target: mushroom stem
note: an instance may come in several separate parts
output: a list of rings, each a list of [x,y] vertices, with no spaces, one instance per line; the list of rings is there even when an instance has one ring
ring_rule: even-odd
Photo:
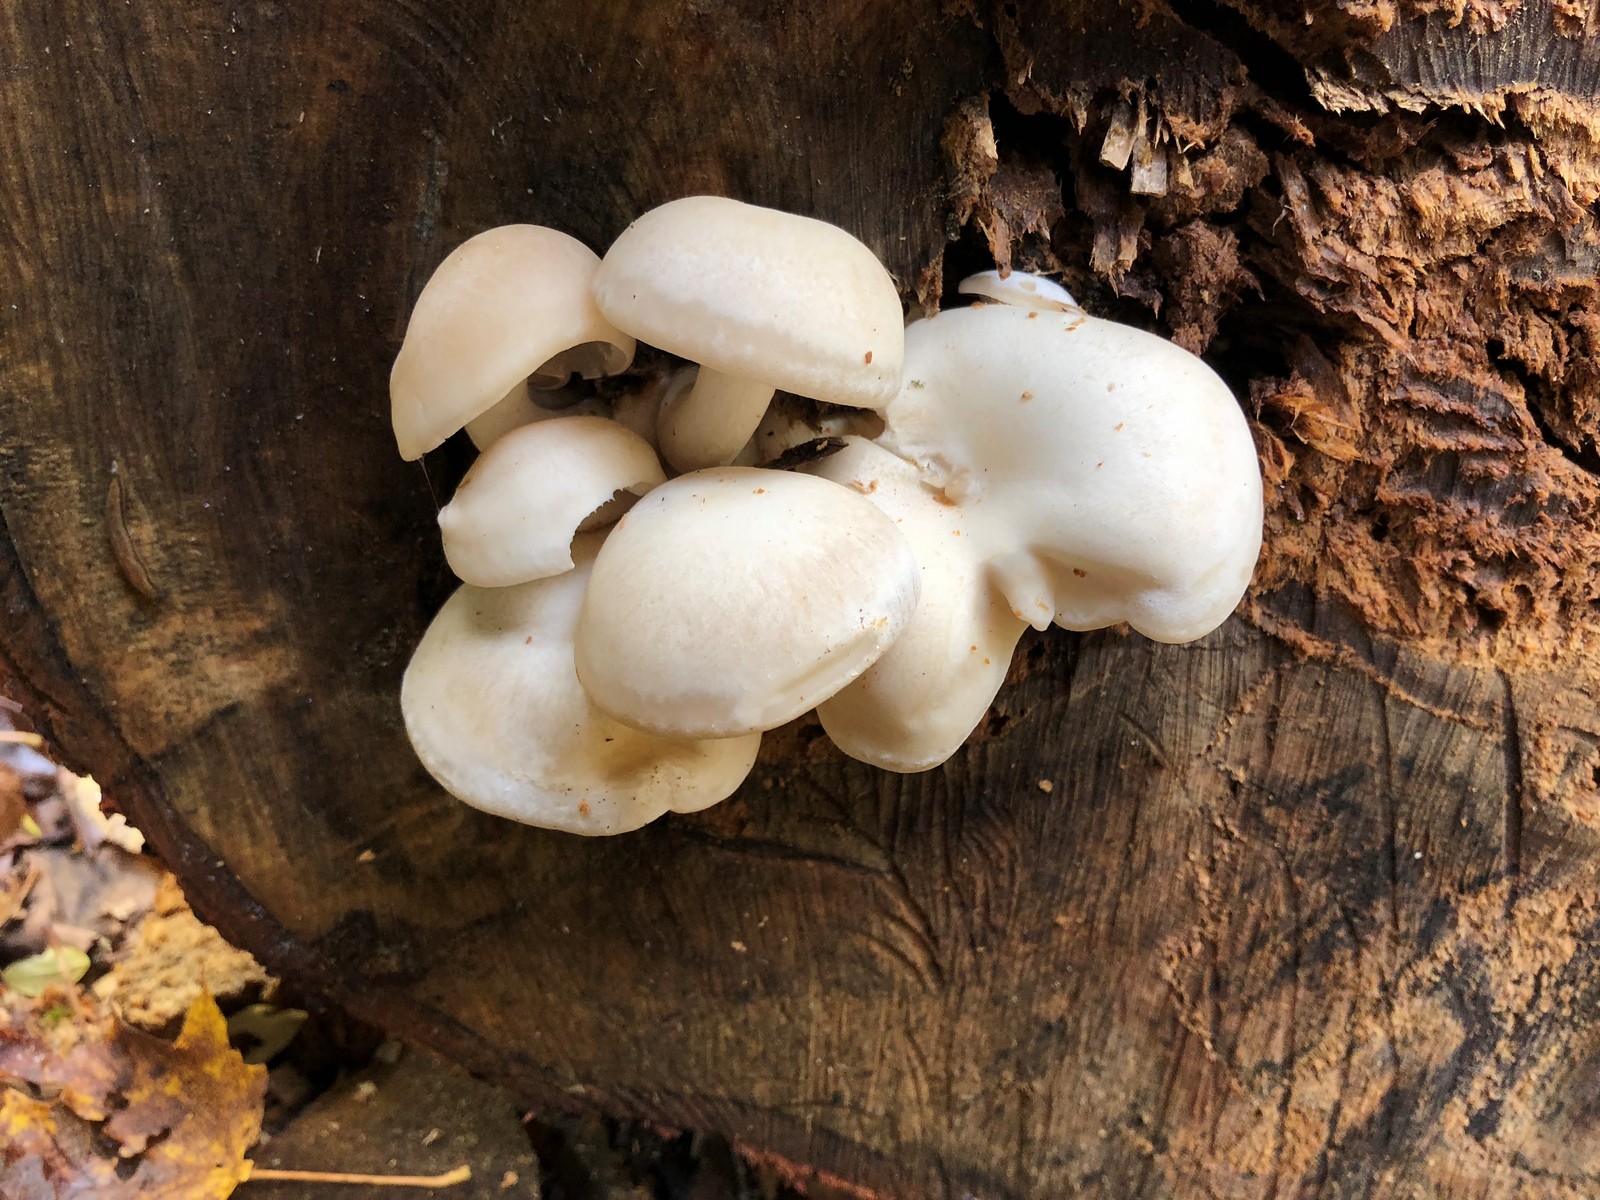
[[[692,385],[668,396],[659,415],[658,432],[661,454],[676,471],[687,472],[732,463],[761,423],[774,391],[770,385],[701,366]]]

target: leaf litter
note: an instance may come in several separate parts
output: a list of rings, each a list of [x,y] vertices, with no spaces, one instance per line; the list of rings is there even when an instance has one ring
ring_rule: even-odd
[[[332,1009],[312,1016],[281,1001],[278,986],[254,960],[193,915],[175,879],[142,852],[143,838],[118,813],[107,813],[96,781],[64,771],[45,754],[42,738],[16,725],[21,709],[0,698],[0,1200],[201,1200],[229,1196],[243,1182],[264,1199],[471,1187],[470,1196],[530,1200],[544,1194],[543,1175],[558,1194],[659,1195],[685,1200],[799,1200],[780,1170],[745,1161],[715,1136],[669,1133],[610,1119],[524,1115],[513,1098],[422,1052],[408,1051]],[[371,1163],[388,1174],[343,1169]]]
[[[29,1004],[8,1003],[0,1033],[0,1074],[25,1086],[0,1090],[0,1192],[10,1200],[41,1200],[79,1196],[115,1200],[136,1196],[164,1200],[208,1200],[227,1197],[249,1173],[247,1153],[259,1136],[267,1076],[265,1067],[247,1064],[228,1042],[225,1018],[209,994],[192,1003],[176,1042],[169,1042],[116,1020],[103,1004],[80,993],[57,991]]]
[[[444,1188],[471,1178],[466,1167],[428,1178],[253,1169],[249,1154],[262,1135],[269,1077],[267,1062],[287,1050],[308,1018],[306,1012],[261,1002],[275,985],[257,963],[193,916],[174,878],[142,852],[144,838],[120,813],[105,813],[99,784],[61,768],[45,755],[41,737],[16,725],[21,709],[0,695],[0,1200],[125,1200],[205,1200],[226,1197],[248,1179]],[[235,1015],[225,1018],[219,995]]]

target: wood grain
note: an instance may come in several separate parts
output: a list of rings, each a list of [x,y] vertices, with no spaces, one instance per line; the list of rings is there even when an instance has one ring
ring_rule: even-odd
[[[13,310],[1,325],[0,658],[79,767],[93,770],[182,875],[200,907],[271,964],[545,1102],[730,1133],[744,1146],[889,1196],[1583,1196],[1600,1180],[1600,1023],[1594,622],[1574,582],[1550,605],[1483,609],[1484,510],[1527,515],[1513,487],[1475,492],[1471,452],[1543,487],[1534,533],[1496,569],[1530,594],[1595,534],[1580,337],[1595,298],[1550,230],[1583,247],[1594,218],[1559,206],[1543,181],[1452,256],[1429,223],[1361,224],[1357,188],[1460,167],[1490,141],[1537,152],[1535,135],[1397,110],[1341,132],[1278,69],[1296,47],[1277,27],[1191,4],[1130,9],[1039,1],[969,14],[891,4],[394,3],[10,7],[0,29],[0,277]],[[988,92],[1008,170],[1059,173],[1067,209],[1023,258],[1054,257],[1094,307],[1155,322],[1149,297],[1205,310],[1210,350],[1260,418],[1274,505],[1263,588],[1221,632],[1182,648],[1111,632],[1031,637],[980,735],[943,770],[898,778],[844,760],[807,721],[770,736],[751,782],[726,805],[606,842],[512,827],[457,805],[433,786],[404,743],[395,696],[409,650],[450,588],[433,516],[466,462],[460,447],[403,465],[388,434],[386,375],[411,301],[441,256],[473,231],[512,219],[554,223],[600,248],[642,207],[691,190],[715,190],[832,219],[866,239],[909,293],[945,250],[947,178],[940,137],[959,102]],[[1462,326],[1378,325],[1481,250],[1524,282],[1535,258],[1564,282],[1515,292],[1506,313],[1545,313],[1551,358],[1472,363],[1483,385],[1448,410],[1512,440],[1476,451],[1424,429],[1389,388],[1402,359],[1436,382],[1461,372]],[[1123,100],[1145,104],[1173,185],[1137,198],[1099,150]],[[1441,505],[1379,537],[1375,517],[1407,505],[1350,462],[1396,464]],[[111,479],[121,481],[121,538],[159,593],[128,586],[104,520]],[[1228,286],[1194,283],[1197,246],[1233,246]],[[1313,220],[1345,239],[1343,265],[1317,267]],[[1345,569],[1411,558],[1411,576]],[[974,204],[994,203],[1004,172],[976,184]]]

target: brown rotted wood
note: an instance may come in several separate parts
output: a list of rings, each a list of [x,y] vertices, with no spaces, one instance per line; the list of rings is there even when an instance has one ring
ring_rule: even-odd
[[[910,1196],[1583,1196],[1600,1181],[1596,835],[1595,480],[1595,183],[1582,86],[1597,42],[1544,6],[1383,21],[1330,5],[1290,17],[1195,3],[1130,7],[1031,1],[968,13],[914,6],[412,3],[12,7],[0,43],[0,220],[7,315],[0,328],[3,661],[69,749],[143,825],[211,916],[270,962],[538,1097],[732,1134],[745,1146],[881,1193]],[[1262,590],[1224,629],[1193,647],[1158,647],[1116,632],[1031,637],[980,736],[941,771],[896,778],[842,759],[807,722],[770,736],[752,782],[727,805],[605,842],[512,827],[454,804],[430,783],[405,745],[394,698],[409,649],[450,587],[432,519],[464,456],[431,455],[428,478],[393,455],[384,382],[410,303],[434,263],[472,231],[509,220],[541,220],[602,246],[642,207],[695,189],[719,191],[839,221],[876,248],[909,294],[934,288],[947,231],[975,230],[958,248],[1061,269],[1086,301],[1208,350],[1250,402],[1271,487]]]

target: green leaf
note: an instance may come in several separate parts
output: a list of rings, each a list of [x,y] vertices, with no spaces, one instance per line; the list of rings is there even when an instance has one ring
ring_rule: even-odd
[[[269,1004],[259,1003],[247,1006],[228,1019],[227,1028],[230,1041],[239,1046],[245,1063],[254,1065],[267,1063],[288,1047],[308,1018],[307,1012],[294,1008],[281,1009]]]
[[[74,984],[81,980],[89,968],[91,959],[83,951],[70,947],[57,947],[17,961],[4,968],[0,975],[8,987],[26,997],[37,997],[49,987]]]

